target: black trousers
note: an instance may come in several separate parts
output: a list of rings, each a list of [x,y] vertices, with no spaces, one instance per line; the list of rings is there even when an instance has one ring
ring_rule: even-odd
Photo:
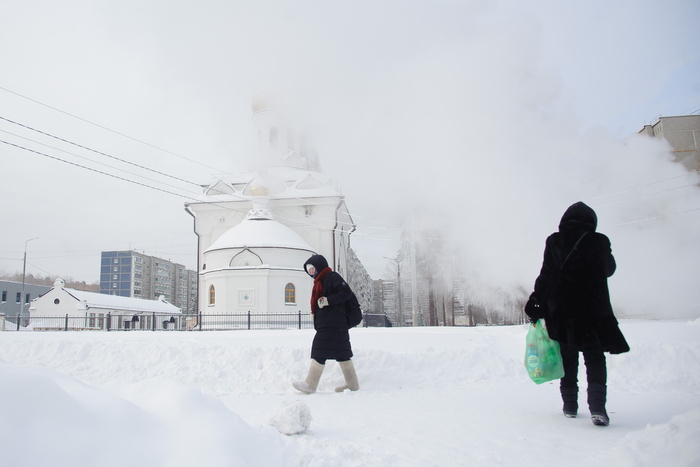
[[[606,359],[602,350],[600,351],[582,351],[586,368],[587,380],[588,385],[594,383],[606,385],[607,377]],[[559,383],[562,388],[572,387],[577,387],[578,380],[579,352],[576,348],[565,344],[560,344],[560,348],[565,374]]]

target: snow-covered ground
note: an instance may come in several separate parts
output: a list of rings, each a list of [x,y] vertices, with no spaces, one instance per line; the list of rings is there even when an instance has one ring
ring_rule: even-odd
[[[361,390],[336,394],[332,388],[343,378],[336,362],[329,362],[316,395],[304,396],[291,388],[290,381],[305,378],[313,331],[155,332],[0,332],[0,465],[5,466],[337,466],[538,466],[546,465],[683,466],[700,465],[700,321],[621,320],[621,327],[632,348],[631,353],[608,357],[610,427],[595,427],[590,421],[583,391],[578,419],[563,417],[557,383],[533,384],[522,366],[527,326],[456,328],[353,329],[351,335]],[[293,425],[307,408],[313,418],[306,432],[288,437],[274,427]],[[580,379],[586,381],[582,362]]]

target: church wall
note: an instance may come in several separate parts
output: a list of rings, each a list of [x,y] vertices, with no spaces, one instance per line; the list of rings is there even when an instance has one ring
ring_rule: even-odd
[[[203,290],[207,290],[207,301],[209,297],[209,287],[214,284],[215,290],[215,302],[212,306],[207,303],[201,311],[206,314],[225,314],[254,312],[265,313],[297,313],[300,309],[302,313],[308,313],[312,286],[312,279],[303,271],[291,271],[286,269],[252,268],[250,269],[228,269],[212,271],[201,276]],[[295,302],[291,304],[285,304],[285,288],[289,282],[295,286]]]

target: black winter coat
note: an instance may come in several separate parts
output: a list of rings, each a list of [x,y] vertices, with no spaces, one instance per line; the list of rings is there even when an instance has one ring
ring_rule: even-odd
[[[329,359],[341,361],[348,360],[353,356],[350,342],[346,308],[346,303],[353,293],[350,287],[338,273],[331,271],[322,280],[323,296],[327,298],[329,305],[318,309],[314,314],[314,327],[316,331],[312,345],[311,358],[321,362]],[[303,265],[306,270],[306,264],[313,264],[319,274],[328,265],[324,257],[320,255],[314,255]]]
[[[607,279],[615,272],[616,266],[609,239],[601,233],[596,233],[597,217],[594,210],[579,201],[568,208],[561,220],[558,231],[547,238],[542,268],[526,310],[529,316],[535,319],[544,318],[551,338],[580,350],[599,350],[616,354],[629,351],[629,346],[620,330],[611,306]],[[531,305],[534,301],[540,304],[539,311]]]

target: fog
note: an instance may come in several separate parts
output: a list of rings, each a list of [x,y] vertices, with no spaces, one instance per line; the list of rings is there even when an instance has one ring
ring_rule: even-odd
[[[524,11],[517,2],[277,2],[207,1],[193,6],[185,2],[71,2],[61,6],[45,1],[9,5],[0,40],[5,65],[0,70],[0,103],[4,116],[195,183],[207,183],[214,174],[246,171],[256,146],[249,104],[257,93],[273,96],[295,110],[315,138],[323,171],[337,181],[358,226],[351,243],[374,279],[382,277],[387,261],[398,250],[401,228],[427,224],[441,229],[486,301],[495,288],[519,293],[530,290],[539,271],[546,236],[555,230],[566,207],[580,199],[598,211],[599,229],[610,237],[619,268],[609,283],[618,315],[655,316],[663,303],[666,316],[700,316],[700,298],[692,282],[699,272],[700,197],[697,176],[670,162],[669,148],[662,142],[634,134],[660,115],[686,114],[700,107],[700,57],[696,24],[699,8],[693,1],[672,1],[661,10],[652,1],[608,3],[597,1],[571,7],[533,1]],[[98,280],[99,251],[132,248],[195,267],[196,245],[191,219],[183,210],[185,199],[90,172],[14,148],[1,147],[4,178],[0,195],[7,205],[0,269],[21,271],[22,248],[31,237],[28,271]],[[160,181],[147,183],[190,197],[197,187],[148,174]],[[114,130],[167,150],[162,151],[106,130]],[[2,122],[4,132],[17,129]]]

